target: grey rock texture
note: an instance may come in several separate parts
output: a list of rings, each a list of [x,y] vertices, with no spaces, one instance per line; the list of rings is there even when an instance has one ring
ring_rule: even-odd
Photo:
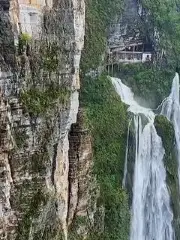
[[[45,240],[67,238],[68,232],[68,224],[73,223],[73,218],[77,215],[87,215],[86,209],[89,205],[90,199],[90,188],[96,187],[95,183],[88,186],[92,164],[92,155],[91,142],[88,135],[81,133],[77,140],[79,145],[78,169],[73,167],[73,160],[78,161],[73,156],[77,154],[76,150],[72,151],[73,139],[72,134],[68,135],[72,125],[76,122],[79,105],[79,64],[84,41],[85,23],[85,5],[83,0],[55,1],[49,0],[45,1],[41,0],[34,1],[24,0],[5,0],[0,2],[0,123],[0,239],[5,240],[41,239]],[[60,90],[66,88],[69,93],[65,96],[50,96],[51,102],[45,99],[50,95],[41,95],[37,99],[37,93],[47,93],[52,86]],[[42,108],[41,96],[47,106]],[[80,142],[85,140],[85,146]],[[93,216],[93,209],[89,214]]]
[[[126,46],[135,41],[137,41],[141,39],[140,24],[140,17],[142,13],[141,10],[141,6],[139,2],[135,0],[128,0],[124,2],[124,8],[122,16],[118,19],[116,23],[112,24],[110,29],[109,44],[110,47],[117,46],[121,47]]]
[[[104,208],[97,206],[97,201],[99,197],[99,188],[95,178],[92,172],[93,168],[92,143],[90,132],[85,125],[84,122],[83,110],[79,108],[77,119],[77,123],[73,124],[70,131],[69,136],[69,141],[70,145],[69,152],[69,203],[68,220],[68,224],[71,229],[75,227],[77,235],[81,235],[85,239],[91,232],[96,230],[99,234],[103,231],[104,213]],[[97,224],[97,215],[99,219]]]

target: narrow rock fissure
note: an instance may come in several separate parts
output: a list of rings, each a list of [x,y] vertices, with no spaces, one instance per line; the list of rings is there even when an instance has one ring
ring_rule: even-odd
[[[55,174],[56,166],[56,162],[57,154],[58,144],[55,144],[53,147],[54,151],[54,155],[52,161],[52,165],[51,180],[53,185],[55,185],[54,174]]]

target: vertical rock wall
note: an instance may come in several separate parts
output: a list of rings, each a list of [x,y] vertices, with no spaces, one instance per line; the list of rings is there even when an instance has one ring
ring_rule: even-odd
[[[117,46],[119,45],[122,49],[123,46],[130,45],[128,44],[132,42],[130,41],[135,41],[139,39],[140,35],[140,25],[139,4],[137,0],[128,0],[124,2],[124,10],[122,15],[118,20],[116,24],[112,24],[111,29],[110,27],[109,45],[110,47]]]
[[[74,227],[77,235],[81,235],[83,239],[87,237],[87,235],[93,234],[93,231],[99,234],[103,231],[104,213],[104,208],[97,206],[97,202],[99,195],[99,190],[98,185],[94,176],[92,173],[93,168],[92,145],[92,141],[90,133],[84,122],[83,110],[79,109],[77,120],[77,123],[73,124],[70,131],[69,136],[69,141],[70,145],[69,152],[69,197],[68,224],[70,228]]]
[[[68,134],[72,124],[75,123],[79,105],[78,95],[79,83],[79,64],[84,41],[85,4],[83,0],[55,1],[4,0],[0,2],[0,32],[0,85],[1,89],[0,102],[1,139],[0,146],[0,220],[0,239],[43,239],[53,239],[58,236],[67,235],[67,220],[69,205],[69,184],[68,180],[69,166],[69,159],[68,155],[69,145]],[[69,98],[65,101],[61,101],[57,98],[44,114],[33,115],[31,110],[22,102],[21,93],[35,88],[42,90],[53,84],[58,85],[60,89],[65,85],[70,93]],[[23,34],[31,38],[31,42],[21,47]]]

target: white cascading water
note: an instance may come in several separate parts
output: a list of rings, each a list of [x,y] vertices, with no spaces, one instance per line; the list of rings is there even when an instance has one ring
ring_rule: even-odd
[[[165,151],[163,147],[161,139],[157,134],[154,124],[155,115],[152,110],[141,106],[134,100],[134,96],[130,88],[123,84],[120,79],[115,78],[111,78],[113,84],[122,101],[129,106],[128,110],[134,114],[134,122],[136,138],[136,146],[135,161],[134,178],[132,212],[131,227],[130,240],[174,240],[174,233],[172,225],[173,215],[170,205],[170,198],[166,183],[166,173],[163,161]],[[144,126],[142,121],[146,117],[147,124]],[[128,169],[126,165],[124,169]]]
[[[178,170],[179,186],[180,189],[180,104],[179,93],[180,89],[179,80],[179,76],[176,72],[175,78],[174,76],[171,92],[171,93],[167,99],[164,102],[162,106],[162,109],[161,114],[163,114],[165,116],[173,123],[175,132],[176,144],[177,151],[178,157],[177,155],[178,163]]]
[[[129,121],[128,128],[127,139],[126,148],[125,163],[124,170],[124,174],[122,183],[122,187],[125,188],[126,184],[127,169],[127,164],[128,156],[128,152],[129,140],[129,136],[130,126],[132,121]]]

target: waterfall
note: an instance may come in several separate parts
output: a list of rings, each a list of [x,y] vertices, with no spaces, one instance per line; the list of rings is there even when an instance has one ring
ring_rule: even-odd
[[[162,109],[161,114],[163,114],[165,116],[173,123],[175,132],[176,144],[177,151],[178,167],[179,189],[180,187],[180,106],[179,91],[180,87],[179,82],[179,76],[176,72],[175,78],[174,76],[171,92],[169,96],[164,102],[162,106]]]
[[[134,122],[136,145],[134,174],[133,189],[132,214],[131,221],[131,227],[130,240],[174,240],[174,232],[172,227],[173,215],[170,205],[170,198],[166,183],[166,173],[163,161],[165,151],[163,147],[161,138],[157,134],[154,124],[155,115],[152,110],[141,106],[134,100],[134,96],[130,88],[123,84],[120,79],[115,78],[111,78],[113,84],[122,101],[129,106],[128,110],[134,114]]]
[[[125,188],[126,184],[127,169],[127,163],[128,155],[128,151],[129,147],[128,149],[129,143],[129,136],[130,126],[132,121],[130,119],[128,126],[127,140],[126,147],[125,163],[124,168],[124,174],[122,183],[122,187]]]

